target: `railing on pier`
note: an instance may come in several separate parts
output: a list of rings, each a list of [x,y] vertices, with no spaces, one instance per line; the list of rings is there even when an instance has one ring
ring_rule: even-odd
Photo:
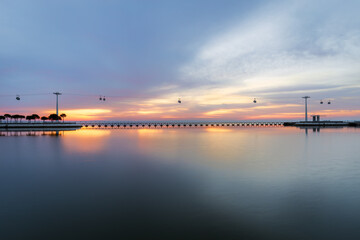
[[[283,126],[285,122],[104,122],[98,121],[100,122],[76,122],[84,127],[82,128],[114,128],[121,129],[130,128],[174,128],[197,127],[262,127],[279,126]]]

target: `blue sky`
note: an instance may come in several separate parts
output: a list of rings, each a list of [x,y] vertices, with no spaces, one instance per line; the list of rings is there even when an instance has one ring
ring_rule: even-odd
[[[26,114],[36,110],[44,114],[53,110],[54,98],[50,93],[61,90],[64,94],[61,98],[61,109],[76,118],[134,119],[183,118],[262,119],[301,118],[303,109],[301,95],[311,95],[310,112],[324,115],[329,118],[355,119],[360,117],[359,100],[360,78],[360,19],[357,12],[360,7],[360,1],[225,1],[63,1],[30,1],[2,0],[0,4],[0,111]],[[319,105],[320,99],[331,99],[332,105]],[[106,103],[97,101],[99,95],[108,96]],[[17,93],[23,97],[21,101],[14,100]],[[183,104],[177,104],[177,97],[182,97]],[[258,104],[251,103],[253,98],[258,98]]]

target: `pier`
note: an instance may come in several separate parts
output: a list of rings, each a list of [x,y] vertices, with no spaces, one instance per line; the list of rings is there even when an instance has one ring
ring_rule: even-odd
[[[256,121],[252,122],[238,121],[230,121],[226,122],[218,121],[188,121],[184,122],[174,121],[126,121],[98,121],[94,122],[80,121],[78,122],[56,122],[14,123],[0,123],[0,130],[26,130],[30,129],[47,130],[60,129],[67,130],[74,130],[82,128],[89,129],[117,129],[140,128],[184,128],[207,127],[279,127],[284,126],[307,127],[337,127],[360,127],[360,122],[358,121],[353,122],[337,121],[309,121],[287,122],[262,122]]]
[[[96,122],[76,122],[84,128],[173,128],[196,127],[254,127],[277,126],[283,126],[284,122],[232,122],[234,121],[228,122],[217,122],[195,121],[188,121],[184,122],[172,121],[163,122],[161,121],[153,122],[127,121],[111,122],[101,121]]]

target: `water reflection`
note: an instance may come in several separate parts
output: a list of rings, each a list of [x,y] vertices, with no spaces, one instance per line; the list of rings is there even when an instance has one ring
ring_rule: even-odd
[[[136,129],[136,132],[140,135],[151,135],[161,133],[165,130],[161,129],[151,128],[144,128],[142,129]],[[170,133],[172,132],[169,129]]]
[[[303,239],[359,239],[360,202],[360,167],[358,146],[360,129],[323,129],[313,132],[311,127],[308,137],[304,137],[306,128],[206,128],[98,130],[94,129],[57,133],[62,137],[31,137],[34,133],[22,133],[21,137],[0,137],[1,156],[0,161],[0,239]],[[41,136],[42,132],[36,132],[35,136]]]
[[[214,132],[219,133],[230,132],[235,131],[231,128],[206,128],[205,130],[208,132]]]
[[[327,129],[325,130],[336,129],[342,129],[345,127],[341,126],[334,126],[320,127],[316,127],[310,126],[312,127],[299,127],[300,129],[304,129],[306,134],[307,132],[308,134],[308,130],[312,130],[312,132],[320,132],[321,129]],[[351,128],[347,128],[345,129],[349,129]]]
[[[106,150],[107,142],[110,137],[111,130],[95,129],[85,129],[80,131],[72,132],[67,132],[66,134],[67,140],[62,142],[62,145],[65,151],[69,153],[79,153],[83,154],[88,155],[96,153],[100,153]]]
[[[36,131],[33,130],[29,131],[20,130],[22,131],[0,131],[0,136],[7,137],[13,137],[30,136],[34,136],[32,137],[41,136],[56,136],[56,137],[64,135],[65,131],[63,130],[44,131],[40,130]]]

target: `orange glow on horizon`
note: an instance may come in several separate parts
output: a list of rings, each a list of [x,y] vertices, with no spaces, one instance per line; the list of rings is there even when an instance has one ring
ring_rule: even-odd
[[[105,117],[104,116],[105,113],[106,115],[112,112],[111,110],[107,109],[62,109],[59,114],[64,113],[68,116],[67,117],[66,119],[71,120],[82,120],[84,121],[89,120],[93,120],[100,117],[101,118]],[[50,114],[54,112],[53,110],[49,111],[44,111],[48,114]]]
[[[117,109],[113,108],[92,108],[66,109],[60,109],[59,114],[65,113],[67,116],[64,121],[87,121],[126,120],[179,120],[204,119],[210,120],[212,119],[247,120],[296,120],[304,118],[303,106],[299,104],[250,105],[243,108],[239,107],[235,108],[224,108],[220,106],[219,108],[211,108],[203,110],[193,105],[179,105],[150,107],[144,107],[136,103],[133,105],[127,105],[122,108]],[[323,119],[355,119],[360,117],[360,110],[346,110],[330,109],[324,110],[316,107],[310,109],[309,116],[317,114],[321,115]],[[7,109],[1,110],[2,115],[6,113],[13,114],[31,115],[37,112],[40,116],[47,116],[55,112],[54,110],[34,108],[29,109],[25,108],[11,111]]]

